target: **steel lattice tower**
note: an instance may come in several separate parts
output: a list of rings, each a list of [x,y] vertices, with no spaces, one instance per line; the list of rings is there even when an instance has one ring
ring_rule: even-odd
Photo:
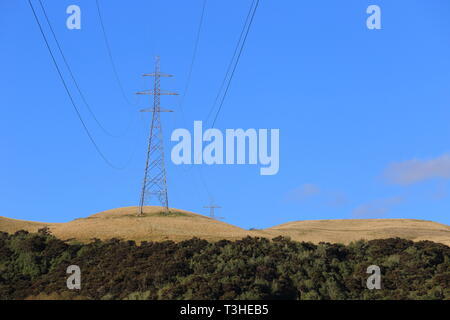
[[[151,198],[155,197],[165,209],[166,214],[169,210],[169,204],[168,197],[166,173],[164,157],[164,151],[163,134],[161,122],[161,112],[173,112],[170,110],[161,110],[160,105],[161,95],[178,95],[176,93],[165,91],[160,89],[160,77],[172,77],[172,75],[166,74],[160,72],[160,58],[156,57],[155,69],[154,73],[144,74],[143,77],[154,77],[154,90],[145,90],[136,94],[154,95],[153,107],[148,109],[141,110],[141,112],[153,112],[148,143],[147,155],[143,182],[141,192],[138,216],[142,216],[144,206],[149,203]]]
[[[213,203],[213,201],[212,200],[209,206],[205,206],[202,208],[208,208],[210,209],[210,213],[209,216],[214,219],[224,219],[223,217],[219,217],[215,215],[215,209],[219,209],[223,207],[218,206]]]

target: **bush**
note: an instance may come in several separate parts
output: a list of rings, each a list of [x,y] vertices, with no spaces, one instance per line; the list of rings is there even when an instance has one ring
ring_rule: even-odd
[[[278,237],[272,240],[248,237],[234,242],[225,240],[213,243],[195,238],[177,243],[171,241],[142,243],[139,247],[135,242],[115,239],[108,241],[97,240],[88,244],[66,243],[54,237],[46,229],[34,234],[23,231],[10,235],[0,232],[0,299],[207,299],[425,299],[450,299],[450,247],[428,241],[416,242],[400,239],[391,239],[355,242],[348,245],[322,243],[318,245],[292,241],[288,238]],[[78,265],[81,269],[82,286],[80,291],[69,291],[66,286],[66,270],[69,265]],[[370,290],[366,289],[367,267],[373,264],[380,266],[382,273],[382,290]]]

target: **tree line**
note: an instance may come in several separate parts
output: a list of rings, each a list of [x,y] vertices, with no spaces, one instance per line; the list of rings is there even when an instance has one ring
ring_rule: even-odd
[[[272,239],[246,237],[242,240],[210,242],[195,238],[185,241],[143,242],[138,245],[133,241],[124,241],[113,239],[106,241],[94,240],[90,243],[69,243],[58,239],[49,233],[47,229],[42,229],[38,233],[18,232],[14,234],[0,233],[0,299],[215,299],[300,299],[304,300],[319,299],[450,299],[450,247],[429,241],[414,242],[400,238],[354,242],[348,245],[324,243],[316,244],[292,241],[287,238],[279,237]],[[381,268],[381,290],[369,290],[366,285],[367,269],[371,264]],[[66,283],[69,276],[66,272],[69,265],[79,266],[81,273],[81,290],[68,290]]]

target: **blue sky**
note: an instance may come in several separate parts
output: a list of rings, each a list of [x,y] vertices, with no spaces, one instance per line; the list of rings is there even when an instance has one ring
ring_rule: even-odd
[[[449,224],[450,134],[450,37],[449,2],[445,0],[424,1],[338,0],[272,1],[262,0],[217,125],[220,130],[239,128],[280,128],[280,172],[274,176],[260,176],[259,167],[250,165],[178,167],[167,161],[170,206],[206,214],[210,196],[223,208],[219,213],[227,222],[246,228],[263,228],[294,220],[362,218],[407,218],[431,220]],[[104,163],[88,140],[60,82],[27,1],[1,1],[0,37],[1,43],[0,103],[2,112],[0,119],[0,215],[18,219],[54,222],[63,222],[113,208],[138,204],[150,114],[141,115],[137,110],[150,106],[149,97],[142,98],[136,106],[127,104],[122,97],[109,61],[94,1],[84,0],[44,1],[50,19],[80,86],[96,115],[108,130],[126,135],[120,138],[109,137],[100,130],[86,109],[64,69],[67,81],[88,126],[104,153],[117,165],[130,164],[123,170],[114,170]],[[203,1],[151,1],[145,0],[111,1],[101,0],[102,13],[120,78],[129,100],[137,100],[133,93],[151,86],[150,79],[143,81],[140,74],[153,71],[154,55],[161,55],[162,71],[174,74],[174,78],[163,80],[162,88],[182,92],[186,83]],[[208,0],[203,27],[189,90],[184,100],[182,116],[177,98],[163,98],[162,106],[176,110],[174,114],[163,114],[167,154],[173,146],[169,134],[176,128],[192,128],[194,120],[205,120],[220,86],[251,1],[235,0],[228,1]],[[368,30],[366,8],[372,4],[379,5],[382,11],[382,30]],[[82,14],[81,30],[68,30],[66,8],[72,4],[80,6]],[[37,11],[44,25],[43,12]]]

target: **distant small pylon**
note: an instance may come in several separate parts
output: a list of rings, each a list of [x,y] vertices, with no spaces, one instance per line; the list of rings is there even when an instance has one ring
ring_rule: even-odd
[[[217,217],[215,214],[215,209],[217,209],[222,208],[222,207],[215,205],[212,201],[211,204],[207,206],[204,206],[204,208],[208,208],[210,209],[210,213],[209,216],[213,219],[219,220],[220,219],[226,219],[223,217]]]

